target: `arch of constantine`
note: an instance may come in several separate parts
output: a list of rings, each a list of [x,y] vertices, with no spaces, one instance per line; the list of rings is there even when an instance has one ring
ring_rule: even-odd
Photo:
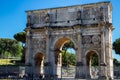
[[[112,31],[113,29],[112,24],[111,3],[109,2],[98,2],[100,3],[95,3],[89,4],[70,6],[64,7],[52,8],[37,10],[32,10],[26,11],[27,15],[27,22],[25,30],[27,34],[26,35],[26,66],[26,73],[34,75],[45,74],[47,74],[59,77],[63,74],[61,72],[62,60],[61,51],[64,44],[70,41],[74,43],[76,55],[76,61],[75,78],[92,78],[91,73],[91,64],[90,60],[92,54],[97,54],[98,58],[99,74],[98,78],[101,79],[113,78],[113,69],[112,48]]]

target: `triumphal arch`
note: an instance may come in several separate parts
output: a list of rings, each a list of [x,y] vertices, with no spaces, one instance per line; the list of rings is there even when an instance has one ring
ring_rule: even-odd
[[[26,73],[34,75],[45,74],[51,75],[59,77],[62,75],[60,66],[62,66],[61,51],[64,44],[70,41],[74,43],[76,55],[76,61],[75,78],[85,78],[89,76],[90,79],[91,77],[91,68],[90,64],[91,64],[90,60],[90,56],[93,54],[97,54],[98,56],[99,75],[98,78],[101,79],[113,78],[113,69],[112,48],[112,34],[113,26],[112,28],[111,7],[111,3],[109,2],[98,2],[100,3],[95,3],[80,5],[70,6],[64,7],[52,8],[37,10],[30,10],[26,11],[27,15],[27,22],[25,30],[26,32]]]

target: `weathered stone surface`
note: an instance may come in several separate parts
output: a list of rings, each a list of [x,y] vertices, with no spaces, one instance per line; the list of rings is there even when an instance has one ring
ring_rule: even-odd
[[[110,77],[113,78],[113,71],[110,69],[113,68],[112,59],[112,34],[111,13],[111,4],[108,2],[100,2],[102,3],[89,4],[83,5],[71,6],[59,8],[53,8],[49,9],[37,10],[27,11],[27,25],[25,31],[27,32],[26,43],[26,64],[31,63],[32,65],[28,73],[31,73],[31,68],[33,74],[36,75],[39,73],[43,73],[44,72],[44,74],[56,75],[61,76],[61,69],[60,67],[58,71],[58,66],[62,67],[62,60],[61,51],[64,44],[70,41],[72,41],[74,44],[75,49],[76,53],[76,63],[78,62],[82,63],[81,67],[83,67],[80,70],[77,66],[76,77],[79,78],[83,73],[85,77],[87,74],[87,76],[91,77],[91,75],[90,58],[92,54],[97,54],[98,56],[99,61],[99,68],[100,76]],[[44,66],[44,63],[48,63],[49,62],[48,71],[46,68],[45,71],[43,68]],[[101,66],[100,65],[100,64],[104,63],[107,64],[103,71]],[[39,63],[40,60],[40,64],[40,65],[35,65],[36,61],[36,57]],[[82,71],[84,70],[82,69],[83,68],[87,70],[86,71]]]
[[[106,2],[102,3],[91,4],[81,5],[73,6],[58,8],[54,8],[39,10],[27,11],[27,23],[30,23],[34,26],[30,26],[34,28],[39,28],[47,26],[60,26],[58,27],[67,26],[73,26],[79,24],[85,25],[86,24],[95,24],[101,22],[99,21],[107,22],[111,23],[111,8],[110,3]]]

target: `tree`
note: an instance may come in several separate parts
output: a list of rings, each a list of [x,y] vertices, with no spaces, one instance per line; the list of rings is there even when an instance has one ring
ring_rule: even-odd
[[[69,43],[64,44],[63,48],[61,49],[63,50],[62,53],[62,66],[64,66],[75,65],[76,60],[75,55],[76,54],[70,53],[69,54],[68,49],[73,48],[74,50],[74,45],[72,41],[67,42]]]
[[[62,66],[68,66],[68,55],[70,54],[66,53],[68,52],[63,50],[62,53]]]
[[[62,64],[63,66],[67,66],[71,65],[75,66],[76,61],[76,57],[74,53],[69,53],[68,50],[71,49],[75,49],[74,44],[72,41],[67,42],[69,43],[64,44],[64,45],[62,49],[63,50],[62,53]],[[98,66],[98,55],[97,54],[93,54],[92,56],[91,54],[91,66]]]
[[[26,32],[18,32],[20,33],[16,33],[14,36],[14,38],[18,41],[22,43],[22,47],[23,45],[26,41]]]
[[[25,49],[24,45],[26,41],[26,32],[18,32],[20,33],[16,33],[14,36],[14,38],[18,41],[22,43],[22,44],[23,49],[22,54],[23,52],[21,62],[23,62],[24,64],[25,60]]]
[[[62,54],[62,66],[71,66],[69,65],[75,66],[76,61],[75,54],[74,53],[70,53],[66,51],[66,53],[63,49]]]
[[[64,45],[62,49],[65,50],[67,50],[69,48],[73,48],[74,50],[74,43],[71,41],[70,41],[65,44]]]
[[[113,50],[115,50],[115,53],[120,55],[120,38],[116,39],[113,43]]]
[[[76,55],[74,53],[70,53],[68,58],[69,60],[69,65],[75,66],[76,62]]]
[[[3,58],[11,56],[11,57],[15,56],[14,57],[18,56],[16,57],[21,56],[22,47],[20,45],[18,41],[11,39],[4,38],[0,38],[0,57]]]
[[[92,55],[91,58],[91,66],[98,66],[98,55],[96,53]]]
[[[118,60],[114,58],[113,60],[113,64],[116,66],[120,66],[120,61],[118,61]]]

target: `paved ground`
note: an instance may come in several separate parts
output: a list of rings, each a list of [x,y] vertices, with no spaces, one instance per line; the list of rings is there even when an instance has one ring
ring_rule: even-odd
[[[60,80],[99,80],[97,79],[78,79],[69,78],[65,79],[57,79]],[[0,79],[1,80],[24,80],[22,79]],[[120,79],[112,79],[115,80],[120,80]]]
[[[62,78],[62,79],[57,79],[57,80],[98,80],[98,79],[74,79],[74,78]],[[23,80],[23,79],[0,79],[0,80]],[[113,80],[120,80],[120,79],[113,79]],[[100,79],[99,80],[100,80]]]
[[[59,79],[62,80],[99,80],[97,79],[79,79],[69,78],[65,78],[63,79]],[[120,79],[112,79],[115,80],[120,80]]]
[[[60,79],[63,80],[99,80],[97,79]],[[112,79],[115,80],[120,80],[120,79]]]

